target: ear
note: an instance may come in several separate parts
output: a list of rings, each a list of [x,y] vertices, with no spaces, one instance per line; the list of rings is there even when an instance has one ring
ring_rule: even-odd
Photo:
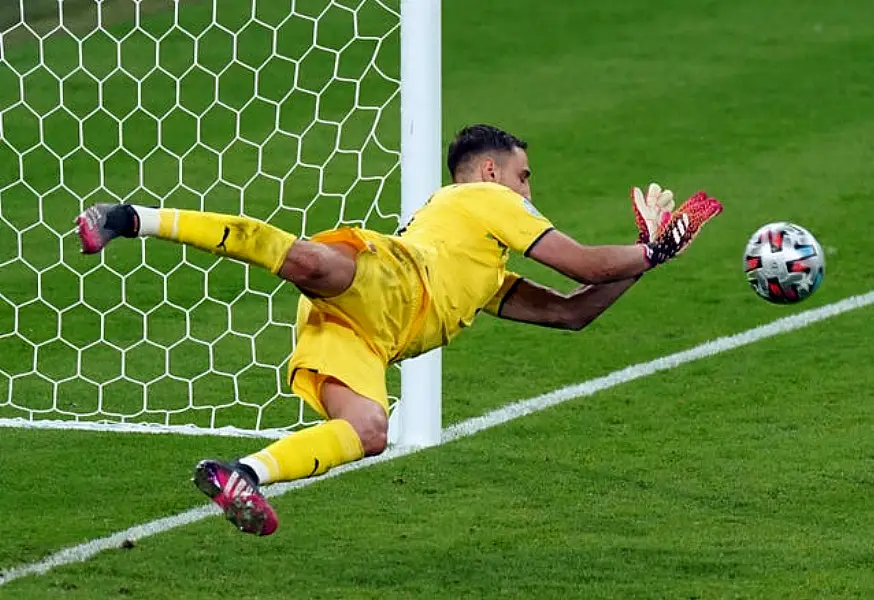
[[[492,182],[497,181],[496,164],[493,158],[485,157],[480,164],[480,173],[483,182]]]

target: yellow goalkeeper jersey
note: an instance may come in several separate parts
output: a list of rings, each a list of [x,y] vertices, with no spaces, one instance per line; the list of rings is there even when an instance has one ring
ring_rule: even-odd
[[[418,258],[417,262],[430,299],[420,330],[410,339],[398,358],[413,356],[447,343],[470,324],[481,309],[497,315],[502,300],[512,288],[518,276],[505,270],[510,251],[526,253],[538,239],[554,227],[552,223],[538,212],[529,200],[502,185],[490,183],[448,185],[435,193],[424,207],[417,211],[400,236],[401,242]]]
[[[400,235],[386,235],[361,228],[340,228],[313,235],[313,241],[350,244],[359,250],[353,283],[340,295],[324,298],[301,296],[298,306],[295,348],[287,368],[292,389],[322,415],[328,414],[321,402],[321,385],[329,378],[337,379],[359,394],[376,401],[388,411],[389,404],[384,371],[388,364],[446,344],[471,323],[480,310],[496,313],[519,277],[505,270],[510,251],[525,252],[553,226],[525,198],[498,184],[483,183],[454,185],[442,188],[420,209]]]
[[[360,394],[376,401],[389,410],[384,370],[387,364],[411,357],[448,343],[472,322],[481,309],[496,314],[519,277],[505,270],[510,251],[525,252],[553,226],[526,199],[503,186],[487,183],[453,185],[440,189],[417,213],[397,237],[359,228],[343,228],[317,233],[312,240],[327,243],[346,242],[359,250],[355,275],[349,288],[337,296],[322,298],[299,297],[295,348],[288,366],[290,386],[321,414],[327,414],[321,403],[320,384],[331,376]]]

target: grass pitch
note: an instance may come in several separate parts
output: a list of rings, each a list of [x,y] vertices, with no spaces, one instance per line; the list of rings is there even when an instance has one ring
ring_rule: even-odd
[[[871,428],[870,308],[661,374],[415,455],[311,486],[276,500],[284,526],[270,539],[243,538],[215,518],[142,541],[134,549],[105,552],[92,560],[0,587],[3,598],[211,598],[221,593],[243,598],[469,598],[866,598],[872,596]],[[644,277],[612,310],[580,335],[482,319],[445,352],[445,423],[455,423],[513,401],[740,331],[786,314],[869,290],[874,270],[863,243],[871,226],[869,176],[874,159],[874,78],[868,60],[874,50],[874,29],[864,2],[698,2],[546,3],[487,1],[474,12],[464,2],[444,2],[444,124],[446,135],[466,122],[493,121],[529,139],[535,204],[560,227],[587,243],[628,242],[635,236],[626,190],[654,179],[685,195],[703,187],[723,200],[727,208],[681,259]],[[1,502],[10,516],[0,521],[0,566],[33,562],[57,549],[186,509],[203,501],[187,480],[193,462],[206,455],[233,456],[258,446],[244,440],[5,430],[0,438]],[[777,308],[757,299],[742,280],[740,255],[748,235],[764,222],[786,219],[811,229],[829,253],[824,287],[801,308]],[[519,260],[512,266],[529,276],[567,288],[566,282]],[[3,272],[2,292],[10,294],[22,282]],[[49,216],[67,220],[78,206],[74,201]],[[232,283],[240,267],[221,265]]]

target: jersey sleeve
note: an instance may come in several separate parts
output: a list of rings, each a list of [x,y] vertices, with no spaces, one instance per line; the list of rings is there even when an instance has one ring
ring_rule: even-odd
[[[467,208],[478,218],[490,235],[515,252],[525,253],[545,234],[554,228],[553,224],[539,212],[529,200],[503,186],[491,184],[480,189],[474,198],[467,204]]]
[[[520,275],[507,271],[502,286],[498,291],[483,308],[484,311],[494,316],[500,316],[500,311],[506,299],[510,297],[518,284],[522,279]]]

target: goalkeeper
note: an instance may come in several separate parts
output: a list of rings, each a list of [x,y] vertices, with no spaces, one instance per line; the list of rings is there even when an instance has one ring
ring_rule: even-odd
[[[195,466],[194,484],[222,508],[228,520],[245,532],[261,535],[271,534],[279,524],[276,514],[259,490],[259,485],[320,475],[338,465],[381,453],[387,445],[388,402],[385,378],[386,366],[448,343],[483,311],[504,319],[550,327],[580,330],[608,308],[644,273],[684,252],[705,223],[722,211],[721,203],[700,191],[674,212],[673,194],[652,183],[645,192],[635,187],[632,196],[639,235],[636,244],[585,246],[559,231],[532,204],[526,142],[489,125],[475,125],[461,130],[449,146],[447,161],[453,184],[438,190],[398,235],[390,236],[359,228],[342,228],[319,233],[307,241],[260,221],[242,216],[121,204],[95,204],[76,219],[83,252],[97,253],[116,237],[154,236],[262,267],[300,288],[295,349],[287,369],[290,388],[326,419],[319,424],[291,434],[256,453],[229,463],[206,459]],[[505,270],[510,252],[519,252],[583,285],[565,295]]]

